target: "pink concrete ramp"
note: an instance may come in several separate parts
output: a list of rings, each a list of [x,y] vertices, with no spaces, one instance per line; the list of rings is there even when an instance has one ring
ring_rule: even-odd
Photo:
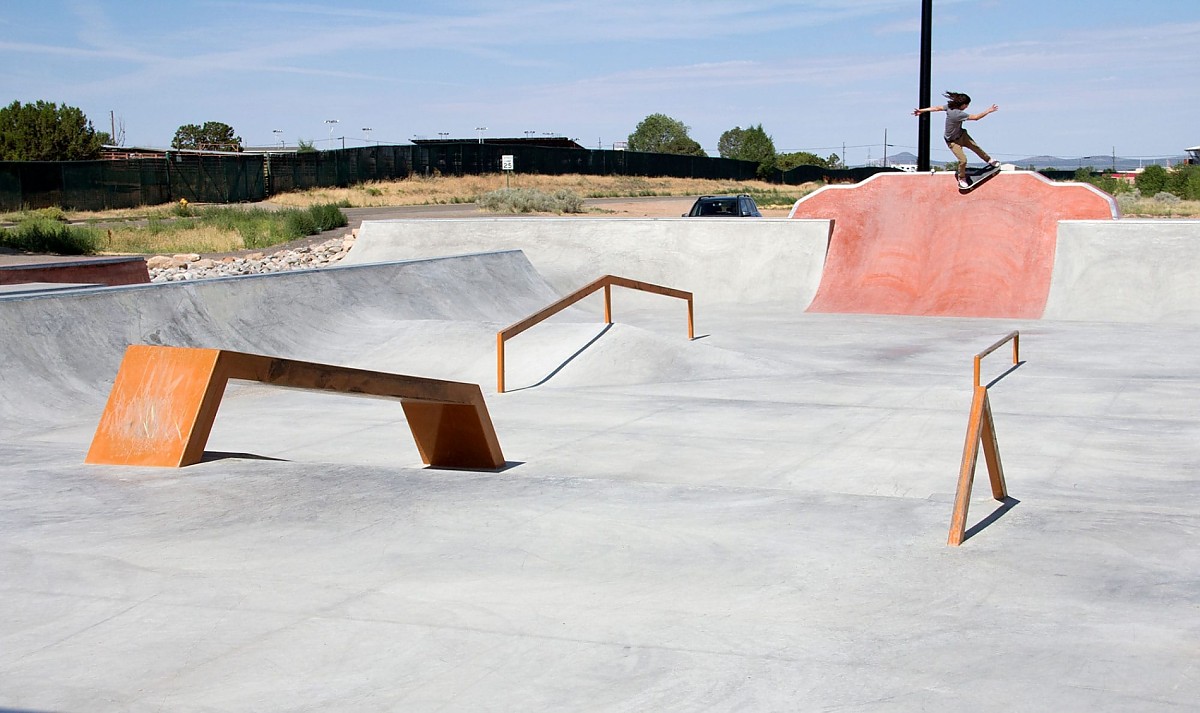
[[[821,283],[808,311],[816,312],[1012,318],[1040,318],[1048,299],[1059,220],[1116,218],[1116,205],[1110,196],[1087,184],[1053,182],[1033,172],[1010,172],[997,175],[967,194],[960,193],[952,173],[930,174],[878,174],[858,185],[825,187],[796,202],[789,218],[832,219],[830,242]]]

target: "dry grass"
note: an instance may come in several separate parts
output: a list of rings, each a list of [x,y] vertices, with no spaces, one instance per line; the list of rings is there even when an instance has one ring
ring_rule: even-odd
[[[66,220],[73,222],[113,222],[143,220],[150,218],[171,218],[177,204],[173,202],[162,205],[120,209],[112,209],[100,211],[64,211],[63,215]]]
[[[156,232],[132,226],[126,227],[117,226],[106,230],[99,246],[100,254],[166,254],[189,253],[221,253],[237,251],[246,248],[245,242],[240,234],[235,231],[208,226],[197,226],[192,229]]]
[[[789,206],[798,198],[814,190],[818,185],[782,186],[761,181],[727,181],[673,178],[649,178],[637,176],[608,176],[515,174],[509,178],[499,174],[478,176],[411,177],[403,180],[367,183],[345,188],[324,188],[280,195],[270,198],[268,203],[282,206],[303,207],[317,203],[344,202],[351,207],[368,207],[472,203],[478,196],[508,186],[515,188],[533,188],[549,193],[561,190],[571,191],[584,198],[674,196],[728,193],[750,193],[763,206]]]
[[[252,206],[268,210],[286,207],[307,207],[318,204],[334,203],[349,207],[374,207],[474,203],[478,196],[508,186],[515,188],[534,188],[549,193],[568,189],[583,198],[654,197],[749,193],[762,208],[790,208],[794,201],[821,186],[813,182],[799,186],[786,186],[760,181],[740,181],[660,177],[567,175],[559,176],[515,174],[510,177],[498,174],[480,176],[460,176],[412,177],[401,180],[361,184],[345,188],[322,188],[278,195]],[[176,203],[162,205],[88,212],[58,211],[56,217],[73,222],[102,223],[105,230],[116,223],[154,218],[168,219],[175,215]],[[0,214],[0,222],[19,222],[27,213]],[[114,235],[126,232],[113,227]]]
[[[1122,217],[1133,218],[1200,218],[1200,201],[1183,200],[1176,202],[1168,202],[1159,200],[1155,198],[1133,198],[1125,194],[1117,196],[1118,203]]]

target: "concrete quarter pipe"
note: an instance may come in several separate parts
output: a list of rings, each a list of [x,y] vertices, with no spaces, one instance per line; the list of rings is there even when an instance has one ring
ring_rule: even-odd
[[[1116,218],[1115,204],[1108,195],[1086,184],[1056,184],[1033,172],[1003,173],[967,196],[959,194],[952,174],[879,174],[858,185],[825,187],[798,201],[789,218],[831,219],[830,245],[821,283],[808,311],[814,312],[1010,318],[1040,318],[1045,307],[1053,269],[1058,221]]]

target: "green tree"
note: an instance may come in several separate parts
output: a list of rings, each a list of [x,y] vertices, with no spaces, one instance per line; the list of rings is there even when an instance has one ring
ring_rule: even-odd
[[[1092,166],[1075,169],[1074,180],[1078,182],[1089,183],[1110,194],[1116,195],[1133,191],[1133,186],[1124,180],[1116,178],[1109,173],[1095,171]]]
[[[1168,174],[1164,166],[1153,164],[1144,168],[1144,170],[1135,177],[1135,184],[1139,192],[1144,196],[1151,197],[1165,190],[1168,178]]]
[[[775,147],[772,139],[760,124],[746,129],[736,127],[723,133],[718,142],[718,149],[721,157],[756,162],[758,166],[757,172],[760,177],[767,177],[776,170],[777,158]]]
[[[1181,168],[1187,177],[1185,194],[1183,197],[1190,200],[1200,200],[1200,165],[1193,164]]]
[[[745,130],[738,127],[723,132],[718,141],[718,148],[719,156],[723,158],[739,158],[741,154],[744,141]]]
[[[236,135],[234,129],[230,126],[221,122],[209,121],[200,126],[189,124],[183,125],[178,128],[171,145],[175,149],[184,149],[213,150],[222,151],[242,151],[242,138]]]
[[[52,161],[89,160],[98,158],[102,144],[91,123],[79,108],[39,100],[33,103],[23,104],[17,100],[0,110],[0,160],[15,161]]]
[[[836,154],[831,155],[829,159],[822,158],[814,153],[803,151],[780,154],[778,158],[778,166],[780,170],[786,171],[801,165],[811,165],[826,168],[835,168],[840,161]]]
[[[1185,200],[1200,200],[1200,165],[1178,165],[1168,173],[1165,190]]]
[[[701,146],[688,135],[689,128],[681,122],[663,114],[651,114],[641,121],[628,138],[628,149],[634,151],[664,153],[699,156],[707,156]]]

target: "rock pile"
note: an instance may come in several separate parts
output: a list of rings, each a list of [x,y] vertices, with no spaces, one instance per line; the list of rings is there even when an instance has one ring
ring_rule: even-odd
[[[340,261],[354,244],[356,236],[352,233],[344,237],[335,238],[314,246],[279,251],[269,254],[251,253],[241,257],[227,257],[220,259],[203,258],[196,254],[179,254],[171,256],[155,256],[147,259],[147,265],[152,282],[158,283],[277,272],[330,266]]]

